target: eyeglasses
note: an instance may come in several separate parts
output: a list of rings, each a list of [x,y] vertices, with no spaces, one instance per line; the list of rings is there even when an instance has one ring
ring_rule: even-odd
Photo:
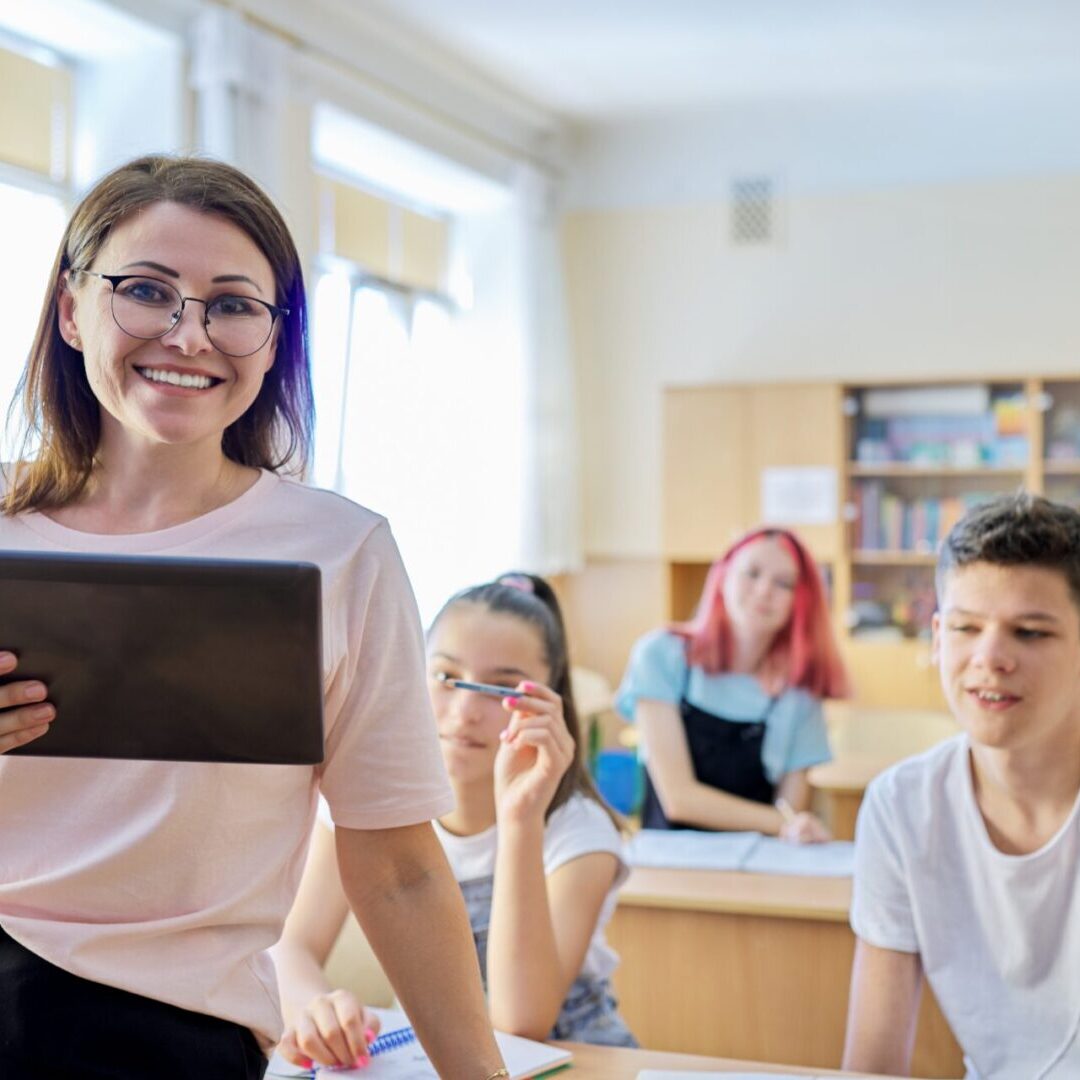
[[[262,348],[269,339],[276,319],[289,315],[289,310],[249,296],[226,294],[207,300],[182,296],[173,286],[159,279],[136,275],[110,275],[86,269],[74,269],[72,273],[82,273],[105,280],[112,286],[111,305],[112,315],[117,326],[128,335],[145,340],[157,339],[167,334],[178,324],[188,301],[204,304],[203,325],[209,341],[222,354],[234,357],[248,356]]]

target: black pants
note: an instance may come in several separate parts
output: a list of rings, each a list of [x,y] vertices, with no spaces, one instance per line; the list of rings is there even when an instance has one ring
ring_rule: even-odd
[[[52,965],[17,943],[0,928],[0,1077],[25,1080],[262,1080],[267,1063],[251,1031],[233,1022],[187,1010],[77,977]]]

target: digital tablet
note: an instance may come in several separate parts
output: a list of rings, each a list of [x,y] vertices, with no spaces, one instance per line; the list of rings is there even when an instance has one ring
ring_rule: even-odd
[[[47,734],[9,753],[22,755],[310,765],[323,759],[320,587],[319,567],[304,563],[0,552],[0,647],[18,655],[18,668],[0,681],[41,679],[58,713]]]

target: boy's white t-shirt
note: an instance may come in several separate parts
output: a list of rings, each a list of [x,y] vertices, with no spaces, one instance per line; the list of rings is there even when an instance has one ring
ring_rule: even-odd
[[[968,1077],[975,1080],[1062,1080],[1080,1077],[1080,796],[1059,832],[1036,853],[1007,856],[992,844],[974,797],[968,736],[961,734],[914,758],[903,761],[874,780],[867,788],[856,829],[856,862],[851,922],[856,935],[873,946],[920,954],[923,969],[944,1014],[965,1053]]]
[[[622,837],[605,810],[593,799],[576,793],[551,814],[545,826],[542,854],[545,876],[574,859],[595,852],[611,853],[618,861],[618,869],[601,911],[579,974],[596,978],[608,978],[618,966],[619,955],[607,944],[604,931],[614,911],[617,892],[629,874],[624,854]],[[436,820],[435,828],[457,881],[462,882],[492,877],[494,873],[497,847],[497,825],[472,836],[460,836],[450,833]]]
[[[176,527],[139,535],[98,535],[71,530],[38,513],[0,518],[0,550],[56,551],[316,562],[322,574],[325,761],[314,767],[0,756],[0,926],[32,952],[77,976],[246,1025],[266,1044],[281,1037],[281,1020],[274,969],[265,950],[276,942],[298,886],[320,789],[339,824],[358,829],[396,827],[430,820],[453,807],[426,688],[424,644],[412,592],[386,520],[344,498],[263,472],[252,488],[232,503]],[[92,722],[92,718],[66,718],[61,708],[54,723]]]

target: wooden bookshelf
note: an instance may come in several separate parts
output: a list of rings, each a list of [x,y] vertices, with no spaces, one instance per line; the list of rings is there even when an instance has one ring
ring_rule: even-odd
[[[860,534],[858,486],[871,483],[901,502],[971,498],[1024,489],[1049,495],[1080,503],[1080,377],[1021,377],[980,380],[964,378],[904,382],[745,384],[667,389],[664,399],[664,552],[668,617],[681,620],[693,614],[709,565],[738,534],[761,523],[761,478],[766,467],[816,466],[836,469],[839,498],[835,523],[794,527],[820,564],[829,585],[835,625],[858,688],[858,703],[869,706],[941,709],[945,706],[931,660],[927,629],[935,560],[933,542],[865,545]],[[857,458],[861,402],[868,390],[986,386],[990,404],[986,424],[1008,415],[994,436],[1015,441],[977,448],[991,459],[979,466],[948,461],[864,461]],[[892,607],[913,616],[896,640],[880,630],[851,633],[860,602],[890,605],[892,596],[899,598]],[[1027,441],[1021,459],[1016,431]],[[1012,457],[1001,463],[992,460],[995,452]],[[916,596],[905,610],[904,594]],[[1067,457],[1075,441],[1075,459]]]
[[[851,552],[851,562],[856,565],[913,566],[934,566],[936,562],[936,554],[931,552],[896,550],[857,550]]]
[[[1046,460],[1043,464],[1043,470],[1046,476],[1063,477],[1080,477],[1080,460]]]
[[[911,465],[904,463],[865,464],[851,461],[847,466],[847,474],[852,477],[869,478],[881,478],[908,477],[917,479],[938,478],[964,478],[983,477],[988,475],[1021,479],[1025,474],[1026,470],[1022,468],[982,467],[960,468],[944,466],[939,467],[931,465]]]

